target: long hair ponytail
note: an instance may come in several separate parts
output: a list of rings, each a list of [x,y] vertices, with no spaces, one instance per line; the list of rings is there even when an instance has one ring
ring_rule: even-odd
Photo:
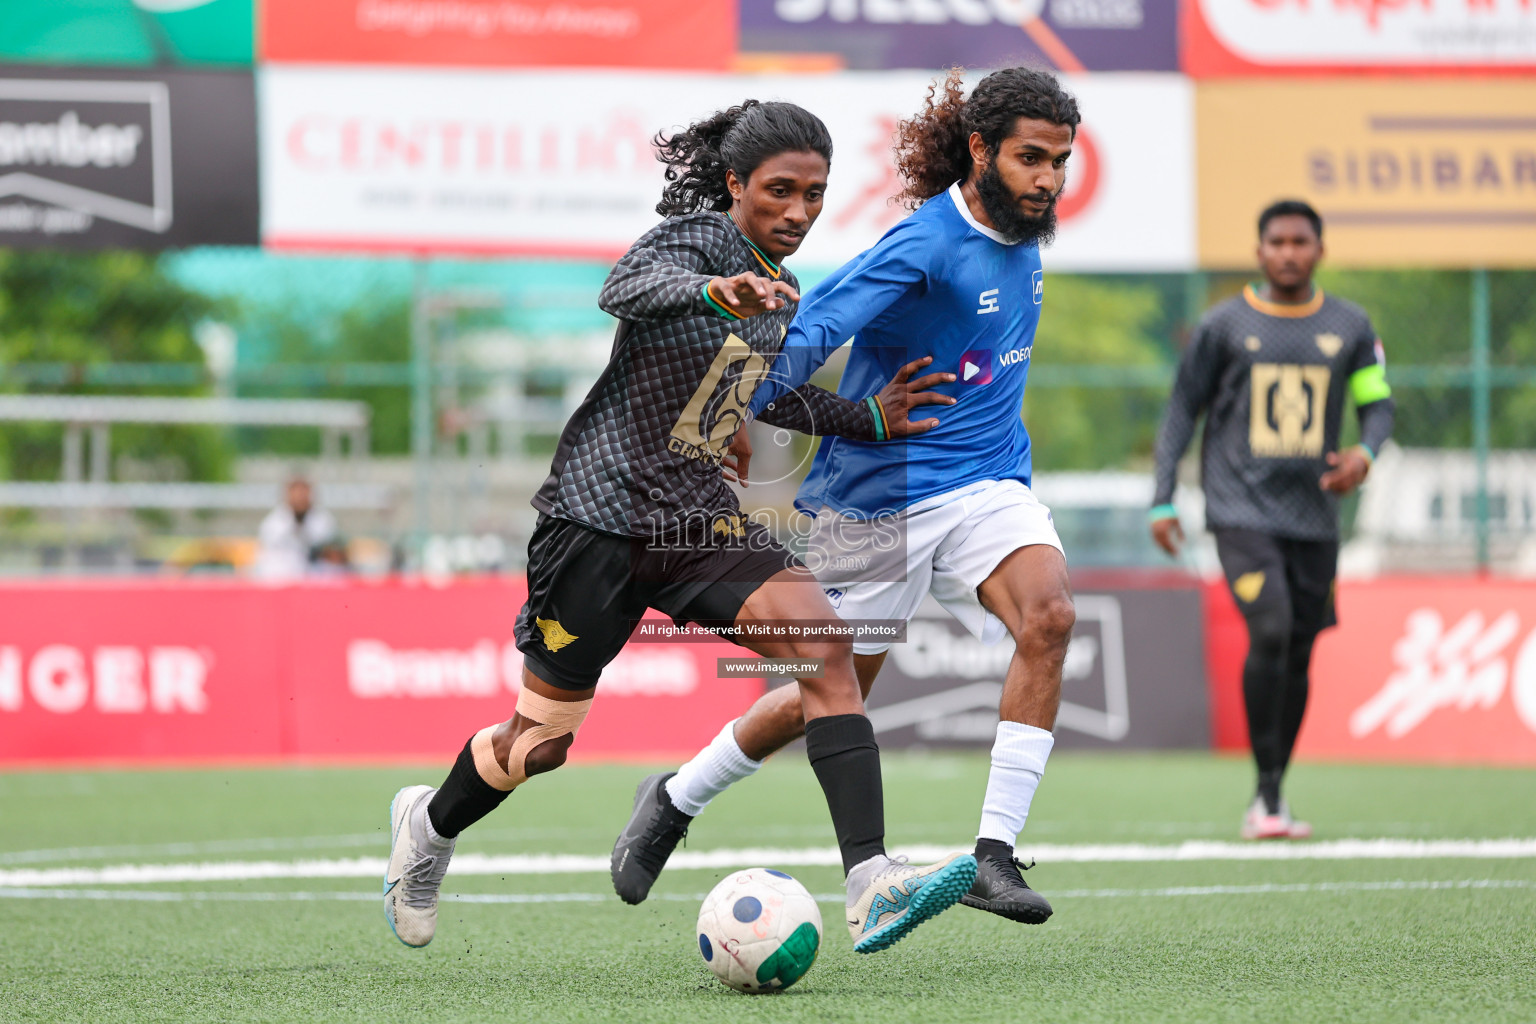
[[[764,161],[782,152],[815,152],[831,163],[832,145],[830,134],[820,119],[798,105],[785,102],[763,102],[751,98],[669,136],[661,132],[654,137],[658,160],[666,164],[666,185],[655,211],[664,217],[706,210],[728,211],[732,201],[725,179],[729,169],[744,183]]]

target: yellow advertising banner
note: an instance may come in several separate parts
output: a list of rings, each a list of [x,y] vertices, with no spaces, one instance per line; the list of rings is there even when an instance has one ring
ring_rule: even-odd
[[[1215,269],[1253,266],[1258,211],[1277,198],[1302,198],[1313,204],[1324,217],[1329,262],[1349,266],[1536,267],[1536,80],[1483,79],[1469,80],[1372,78],[1367,80],[1255,80],[1201,83],[1196,91],[1199,252],[1202,265]]]

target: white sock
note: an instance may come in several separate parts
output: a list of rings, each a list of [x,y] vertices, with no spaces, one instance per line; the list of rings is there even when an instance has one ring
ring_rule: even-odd
[[[850,908],[854,906],[872,881],[877,872],[887,867],[891,860],[890,856],[881,854],[872,857],[855,865],[849,872],[845,881],[847,891],[846,906]]]
[[[977,839],[989,839],[1015,846],[1019,833],[1023,830],[1032,800],[1040,781],[1054,741],[1053,733],[1028,725],[1003,720],[998,726],[991,758],[991,766]]]
[[[698,816],[710,802],[732,784],[752,775],[762,766],[762,762],[752,760],[744,754],[734,738],[734,719],[698,754],[679,769],[676,775],[666,783],[666,792],[677,809],[692,816]]]
[[[433,826],[428,809],[430,798],[421,800],[414,812],[420,816],[420,824],[429,843],[439,848],[446,848],[454,845],[455,839],[441,836]]]

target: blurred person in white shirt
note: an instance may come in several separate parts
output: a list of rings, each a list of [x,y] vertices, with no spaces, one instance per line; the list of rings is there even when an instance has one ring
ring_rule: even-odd
[[[302,578],[311,571],[311,552],[337,540],[337,526],[334,518],[328,511],[314,506],[312,488],[307,479],[296,475],[287,483],[285,500],[270,511],[261,523],[259,531],[259,551],[255,566],[255,577],[266,580],[289,580]]]

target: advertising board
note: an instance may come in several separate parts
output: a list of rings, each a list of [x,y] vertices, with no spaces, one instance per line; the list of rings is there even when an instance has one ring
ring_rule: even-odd
[[[436,587],[392,583],[267,587],[218,583],[10,584],[0,588],[0,763],[63,761],[308,758],[450,758],[477,729],[511,717],[520,684],[522,659],[512,642],[512,625],[525,593],[522,580],[495,580]],[[721,642],[632,644],[606,671],[572,757],[689,756],[763,692],[761,679],[717,678],[718,659],[741,649]]]
[[[857,69],[932,69],[953,66],[987,68],[1015,65],[1045,66],[1068,72],[1116,70],[1177,70],[1176,10],[1174,0],[741,0],[741,48],[746,51],[826,55],[842,66]]]
[[[1385,71],[1509,73],[1536,73],[1536,6],[1522,0],[1181,0],[1182,63],[1187,72],[1198,77]]]
[[[1299,756],[1380,760],[1450,761],[1536,765],[1536,588],[1528,583],[1426,580],[1359,581],[1340,588],[1341,628],[1323,635],[1316,648],[1312,696],[1298,746]]]
[[[1346,266],[1516,267],[1536,262],[1536,78],[1457,81],[1401,79],[1204,82],[1196,87],[1200,260],[1211,269],[1253,266],[1258,211],[1275,199],[1293,197],[1311,201],[1323,215],[1329,263]]]
[[[261,50],[264,61],[504,67],[523,66],[649,67],[725,70],[730,67],[736,51],[736,10],[731,0],[263,0]]]
[[[122,65],[126,66],[251,65],[253,54],[255,0],[49,0],[0,4],[0,60],[29,63]]]
[[[252,74],[233,71],[152,71],[0,66],[0,246],[159,248],[200,244],[253,244],[258,240],[258,194],[255,99]]]
[[[1156,748],[1205,749],[1211,741],[1204,664],[1201,591],[1197,583],[1181,586],[1079,591],[1075,596],[1077,620],[1063,672],[1062,703],[1055,730],[1057,748],[1137,749]],[[1010,641],[987,647],[931,602],[908,627],[906,642],[893,645],[866,706],[882,747],[991,747],[995,737],[999,697],[1014,647]]]
[[[888,200],[901,190],[889,148],[896,123],[918,111],[933,77],[922,73],[880,72],[811,76],[684,75],[636,72],[481,73],[276,66],[261,70],[263,240],[274,248],[403,252],[501,253],[614,259],[659,219],[654,210],[664,181],[650,140],[748,97],[797,101],[826,120],[835,148],[826,207],[790,267],[831,269],[868,247],[905,214]],[[1049,270],[1182,270],[1194,265],[1191,90],[1181,75],[1086,75],[1068,80],[1087,118],[1071,163],[1057,241],[1043,255]],[[1158,174],[1147,174],[1146,152],[1158,152]]]

